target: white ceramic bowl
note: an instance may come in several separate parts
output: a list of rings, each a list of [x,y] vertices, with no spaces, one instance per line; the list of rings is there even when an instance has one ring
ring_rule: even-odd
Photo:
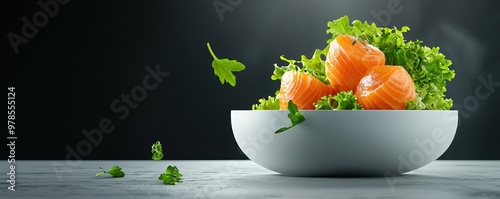
[[[276,110],[231,110],[231,123],[234,136],[239,146],[249,159],[263,167],[282,174],[293,176],[384,176],[399,175],[417,169],[430,163],[438,158],[445,152],[452,142],[458,125],[458,111],[454,110],[445,111],[437,110],[364,110],[360,111],[344,110],[301,110],[306,120],[293,128],[278,134],[273,134],[276,129],[289,125],[290,121],[287,116],[288,111]]]

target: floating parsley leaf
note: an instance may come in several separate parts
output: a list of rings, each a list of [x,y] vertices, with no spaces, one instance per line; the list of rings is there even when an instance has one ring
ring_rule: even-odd
[[[153,144],[151,148],[152,158],[154,160],[161,160],[163,157],[164,156],[162,150],[162,146],[160,142],[161,141],[157,141],[157,142]]]
[[[237,72],[241,71],[245,69],[245,65],[235,60],[223,59],[219,59],[214,53],[209,43],[207,43],[207,46],[209,51],[213,58],[212,66],[214,69],[214,74],[218,76],[221,83],[222,85],[226,82],[230,84],[233,88],[236,84],[236,78],[233,73],[233,72]]]

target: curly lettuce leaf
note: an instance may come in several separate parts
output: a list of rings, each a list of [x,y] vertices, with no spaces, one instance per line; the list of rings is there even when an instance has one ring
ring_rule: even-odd
[[[352,91],[343,91],[341,92],[340,92],[335,95],[330,95],[321,97],[318,101],[314,103],[316,110],[363,110],[362,105],[357,102],[357,98],[356,97],[353,93]]]
[[[329,49],[329,45],[328,45],[323,49],[322,50],[318,49],[317,48],[311,58],[307,58],[305,55],[301,55],[301,62],[306,73],[307,73],[323,82],[327,84],[329,84],[329,82],[326,75],[325,66],[326,68],[325,60]]]
[[[268,96],[268,99],[262,98],[258,100],[259,104],[253,104],[252,106],[252,110],[279,110],[280,106],[279,103],[279,91],[280,90],[276,91],[274,98],[273,96]]]
[[[283,66],[279,66],[279,65],[275,63],[274,66],[275,70],[273,71],[273,75],[271,75],[271,79],[274,80],[281,80],[281,79],[285,72],[293,70],[302,71],[302,69],[297,65],[299,62],[295,60],[287,59],[283,54],[282,56],[281,54],[280,59],[288,63],[288,65]]]
[[[403,34],[409,31],[410,27],[404,26],[399,29],[395,27],[391,28],[385,27],[377,27],[374,23],[362,22],[359,20],[355,20],[351,23],[347,15],[335,20],[327,23],[328,28],[326,32],[333,36],[326,42],[329,43],[341,34],[347,34],[352,35],[377,47],[386,55],[386,65],[399,65],[405,68],[412,78],[415,84],[417,96],[414,100],[407,102],[406,108],[412,110],[450,110],[453,104],[452,99],[446,97],[446,83],[455,77],[455,71],[449,69],[452,63],[451,60],[446,59],[445,55],[439,52],[440,47],[426,47],[421,40],[411,41],[406,41]]]
[[[284,55],[280,56],[280,59],[288,63],[288,65],[282,66],[277,65],[279,64],[274,64],[275,69],[271,78],[273,80],[280,80],[283,74],[287,71],[294,70],[303,72],[308,74],[314,77],[327,84],[330,84],[326,76],[325,67],[325,58],[328,52],[329,46],[328,48],[328,44],[324,49],[316,49],[310,59],[306,55],[301,55],[300,61],[295,60],[291,59],[287,59]]]

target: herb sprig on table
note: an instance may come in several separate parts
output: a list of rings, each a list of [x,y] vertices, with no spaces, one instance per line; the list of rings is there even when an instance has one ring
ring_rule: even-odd
[[[106,173],[107,174],[111,175],[113,177],[124,177],[125,175],[125,173],[123,172],[121,167],[117,166],[112,166],[110,170],[107,171],[105,170],[101,167],[99,167],[102,171],[96,174],[96,177],[100,177],[99,176]]]
[[[163,181],[164,184],[170,185],[174,185],[178,182],[182,182],[182,177],[183,175],[181,174],[176,166],[173,166],[169,165],[166,170],[165,173],[159,174],[161,175],[157,178],[162,181]]]
[[[182,182],[183,173],[182,175],[179,170],[176,166],[169,165],[164,173],[163,174],[162,172],[158,178],[159,180],[163,181],[164,184],[169,185],[175,185],[179,182]],[[103,174],[108,174],[112,177],[118,178],[119,177],[124,177],[125,173],[123,172],[121,167],[117,166],[112,166],[110,170],[106,171],[101,167],[99,167],[102,171],[96,174],[96,178],[102,175]],[[156,141],[152,146],[151,148],[152,158],[154,160],[160,160],[164,157],[161,144],[160,141]]]

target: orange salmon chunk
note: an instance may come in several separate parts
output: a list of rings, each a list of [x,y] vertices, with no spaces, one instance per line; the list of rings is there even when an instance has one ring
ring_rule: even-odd
[[[318,79],[308,74],[303,72],[293,71],[287,71],[282,77],[281,81],[279,97],[281,110],[288,110],[288,101],[291,100],[297,105],[298,109],[303,109],[314,110],[315,108],[314,103],[318,101],[322,97],[330,94],[334,94],[334,89],[329,85],[324,83]]]
[[[330,44],[329,51],[325,60],[326,66],[326,74],[331,86],[334,87],[337,92],[355,90],[359,82],[369,68],[374,66],[385,65],[385,54],[377,48],[360,40],[358,40],[354,37],[350,35],[338,35]]]
[[[411,77],[403,67],[397,66],[383,65],[385,66],[375,66],[369,69],[364,77],[360,81],[355,91],[355,94],[359,103],[361,104],[363,108],[368,110],[373,109],[393,109],[402,110],[406,109],[406,101],[412,100],[416,97],[415,86]]]

